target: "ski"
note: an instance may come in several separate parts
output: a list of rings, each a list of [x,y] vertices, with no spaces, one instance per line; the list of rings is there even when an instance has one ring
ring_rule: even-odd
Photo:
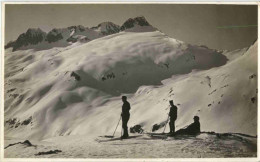
[[[164,140],[168,138],[170,134],[166,133],[144,133],[146,134],[152,138],[156,139],[160,139]]]
[[[118,137],[118,138],[104,139],[100,139],[96,138],[95,141],[99,143],[105,142],[109,142],[122,140],[121,137]]]
[[[109,138],[104,136],[98,136],[104,139],[101,139],[97,138],[94,140],[100,143],[105,142],[120,141],[126,140],[139,137],[143,135],[137,135],[135,136],[130,136],[127,138],[123,138],[119,137],[115,138],[111,138],[109,137],[111,139],[107,139],[105,138]]]

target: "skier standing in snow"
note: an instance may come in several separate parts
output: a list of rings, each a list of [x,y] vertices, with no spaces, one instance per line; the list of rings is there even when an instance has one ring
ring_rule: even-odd
[[[169,127],[170,125],[170,134],[174,134],[175,132],[175,122],[177,118],[177,107],[174,105],[173,100],[170,100],[169,102],[171,107],[170,108],[169,116],[170,118]]]
[[[127,124],[129,120],[130,116],[130,115],[129,111],[131,107],[130,106],[129,101],[128,103],[127,98],[126,96],[122,96],[123,105],[122,106],[122,114],[121,112],[122,120],[123,136],[120,138],[124,139],[129,137],[128,133],[128,129]]]

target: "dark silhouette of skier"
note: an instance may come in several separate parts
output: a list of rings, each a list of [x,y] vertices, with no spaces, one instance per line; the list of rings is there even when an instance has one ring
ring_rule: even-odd
[[[199,118],[198,116],[194,116],[194,122],[185,128],[181,129],[177,131],[176,131],[175,135],[196,135],[200,133],[200,125]]]
[[[168,133],[173,134],[175,133],[175,122],[177,118],[177,106],[174,105],[173,100],[170,100],[169,102],[171,107],[170,108],[169,116],[170,118],[169,127],[170,125],[170,132]]]
[[[122,120],[123,136],[120,138],[127,138],[129,137],[128,133],[128,129],[127,124],[129,120],[130,116],[130,115],[129,111],[131,107],[130,106],[129,101],[128,103],[127,98],[126,96],[122,96],[123,105],[122,106],[122,114],[121,112]]]

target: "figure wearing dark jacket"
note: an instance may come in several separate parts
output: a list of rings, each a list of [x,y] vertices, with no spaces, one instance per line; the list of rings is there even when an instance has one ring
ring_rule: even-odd
[[[175,133],[175,122],[177,118],[177,107],[174,105],[172,100],[168,101],[170,102],[170,106],[171,105],[169,114],[170,120],[169,124],[170,128],[170,132],[171,134]]]
[[[130,116],[130,113],[129,112],[131,108],[126,96],[122,96],[123,105],[122,106],[122,115],[121,113],[122,118],[122,122],[123,134],[122,138],[126,138],[129,137],[128,133],[128,129],[127,124],[129,120]]]
[[[181,129],[177,131],[176,131],[175,135],[196,135],[200,133],[200,125],[199,118],[198,116],[194,116],[194,123],[191,124],[185,128]]]

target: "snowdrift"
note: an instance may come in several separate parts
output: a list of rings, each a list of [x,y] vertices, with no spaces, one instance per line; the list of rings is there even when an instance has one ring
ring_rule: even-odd
[[[35,50],[31,49],[14,51],[6,49],[5,60],[5,135],[9,136],[42,139],[50,137],[68,135],[82,135],[93,136],[112,133],[120,117],[122,103],[121,95],[127,95],[131,106],[129,127],[139,124],[146,131],[151,131],[153,125],[167,121],[168,101],[172,99],[178,108],[177,130],[192,122],[193,115],[199,115],[201,120],[201,130],[205,131],[228,132],[235,132],[256,135],[257,111],[256,99],[257,91],[257,42],[242,55],[227,63],[227,57],[220,52],[203,47],[190,45],[172,38],[158,31],[150,31],[148,32],[140,32],[124,31],[93,40],[86,43],[77,42],[67,47],[55,47],[44,50]],[[118,129],[118,136],[122,130]]]

